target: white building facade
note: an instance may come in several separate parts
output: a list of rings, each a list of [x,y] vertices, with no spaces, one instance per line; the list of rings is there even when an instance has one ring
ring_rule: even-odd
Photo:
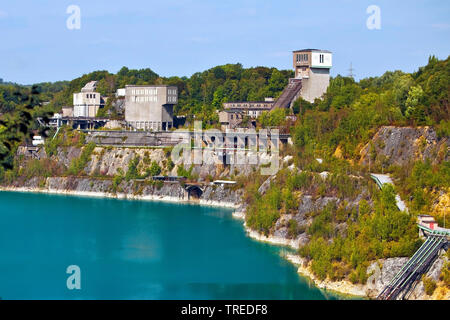
[[[170,130],[173,126],[173,106],[178,103],[178,90],[176,86],[158,85],[145,85],[141,86],[135,85],[127,85],[125,88],[125,120],[130,127],[140,130],[159,131],[165,131]]]
[[[100,93],[96,92],[97,82],[95,81],[91,81],[82,88],[80,93],[73,93],[73,106],[74,104],[73,113],[73,117],[95,117],[99,109],[102,105],[102,98]]]
[[[321,98],[328,88],[330,80],[330,71],[333,61],[331,52],[327,50],[308,49],[293,51],[293,64],[295,72],[295,79],[301,79],[302,82],[301,97],[308,101],[313,103],[316,98]]]

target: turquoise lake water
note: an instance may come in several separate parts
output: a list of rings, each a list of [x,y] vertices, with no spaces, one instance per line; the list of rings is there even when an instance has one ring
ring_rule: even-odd
[[[241,221],[232,218],[232,211],[227,209],[173,203],[122,200],[26,193],[0,192],[0,298],[5,299],[334,299],[332,295],[323,293],[298,275],[294,266],[282,257],[284,249],[255,241],[247,237]],[[69,275],[65,269],[70,265],[78,265],[81,270],[81,290],[68,290],[66,284]]]

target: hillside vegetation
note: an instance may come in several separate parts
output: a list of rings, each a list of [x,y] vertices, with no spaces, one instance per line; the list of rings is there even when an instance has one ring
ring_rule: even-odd
[[[348,279],[356,283],[364,283],[367,279],[366,270],[370,262],[382,258],[412,255],[421,243],[415,223],[417,214],[433,214],[433,207],[441,197],[448,197],[450,190],[450,166],[449,161],[450,112],[449,105],[450,83],[450,71],[449,58],[442,61],[430,56],[428,65],[411,74],[399,71],[387,72],[381,77],[365,79],[357,82],[353,79],[339,76],[333,79],[323,99],[310,103],[300,99],[295,103],[294,112],[299,115],[298,120],[291,128],[294,146],[283,152],[294,156],[293,162],[301,173],[287,176],[283,171],[279,172],[270,189],[262,196],[255,191],[262,178],[252,178],[246,187],[248,208],[247,223],[250,227],[266,235],[274,233],[279,227],[281,214],[297,214],[299,202],[305,193],[316,199],[335,196],[353,202],[358,200],[356,195],[363,190],[361,186],[355,187],[352,177],[360,177],[367,182],[368,197],[350,205],[338,205],[331,203],[320,210],[308,213],[307,217],[312,222],[299,228],[295,219],[288,222],[289,235],[294,238],[305,233],[309,241],[300,248],[299,254],[312,261],[311,270],[321,279],[328,277],[333,280]],[[410,127],[431,126],[444,147],[434,151],[436,155],[433,159],[424,159],[413,156],[405,166],[390,165],[387,157],[377,153],[377,148],[370,148],[370,165],[360,164],[361,152],[366,145],[371,146],[371,139],[382,126]],[[395,179],[397,191],[390,185],[379,191],[370,180],[369,172],[391,173]],[[395,205],[395,192],[400,192],[410,207],[410,214],[399,212]],[[330,172],[327,179],[320,179],[317,174],[324,171]],[[444,215],[436,215],[439,223],[443,225]],[[446,214],[446,225],[450,226],[450,214]],[[315,158],[323,158],[323,163],[316,162]],[[448,212],[448,204],[443,210]]]

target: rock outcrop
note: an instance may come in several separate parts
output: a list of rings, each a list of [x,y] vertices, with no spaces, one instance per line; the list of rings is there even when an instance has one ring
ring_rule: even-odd
[[[105,176],[113,176],[118,173],[119,168],[126,173],[128,169],[128,165],[131,160],[137,157],[140,157],[141,169],[141,173],[144,165],[144,161],[148,161],[147,165],[150,165],[150,162],[156,161],[161,168],[165,168],[165,162],[166,158],[164,150],[160,149],[130,148],[118,148],[96,147],[94,150],[93,154],[84,171],[89,175],[99,174]]]
[[[239,207],[243,191],[239,189],[234,190],[225,186],[219,186],[209,185],[205,187],[202,195],[197,199],[189,199],[188,195],[185,188],[180,183],[174,182],[169,183],[155,184],[143,181],[123,181],[118,185],[116,190],[113,189],[113,180],[88,177],[51,177],[42,179],[37,177],[22,181],[16,181],[12,184],[2,186],[1,189],[6,190],[31,191],[38,192],[92,196],[101,196],[115,198],[122,198],[152,200],[160,200],[192,202],[208,205],[212,205],[230,207]]]
[[[367,273],[371,275],[368,279],[366,285],[366,295],[372,298],[376,298],[382,291],[392,280],[395,276],[401,269],[408,260],[408,258],[391,258],[387,259],[382,259],[376,262],[374,262],[367,268]]]
[[[440,274],[441,276],[442,269],[447,261],[448,261],[447,257],[442,253],[439,258],[435,260],[429,269],[425,276],[431,279],[436,282],[439,282]],[[417,282],[417,284],[409,294],[408,299],[413,300],[429,300],[434,298],[427,295],[425,291],[425,287],[424,286],[423,281]],[[447,300],[450,296],[450,290],[447,290]]]
[[[420,127],[416,128],[408,127],[404,127],[382,126],[372,139],[361,151],[361,155],[360,164],[369,165],[369,158],[373,166],[376,161],[383,162],[386,167],[393,164],[402,166],[407,164],[411,161],[429,159],[434,162],[439,159],[449,161],[450,155],[448,151],[450,144],[448,138],[439,139],[434,129],[430,127]]]

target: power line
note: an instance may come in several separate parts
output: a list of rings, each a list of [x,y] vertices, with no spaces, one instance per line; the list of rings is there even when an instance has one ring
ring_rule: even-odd
[[[349,72],[348,76],[352,78],[355,78],[355,74],[354,73],[355,69],[353,68],[352,63],[350,63],[350,67],[348,71],[349,71]]]

